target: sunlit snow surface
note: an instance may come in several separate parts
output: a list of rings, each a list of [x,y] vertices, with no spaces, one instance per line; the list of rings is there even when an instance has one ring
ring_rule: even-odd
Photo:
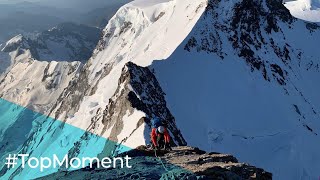
[[[307,21],[316,22],[320,22],[320,0],[287,0],[287,2],[285,2],[285,6],[289,9],[291,14],[296,17]]]

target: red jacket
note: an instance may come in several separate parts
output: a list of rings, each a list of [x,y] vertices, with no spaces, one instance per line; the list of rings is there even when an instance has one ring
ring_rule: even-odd
[[[151,136],[151,140],[154,146],[158,146],[157,141],[157,136],[158,136],[162,135],[157,133],[157,128],[152,128]],[[165,143],[170,143],[170,136],[166,128],[165,127],[164,134],[164,139]]]

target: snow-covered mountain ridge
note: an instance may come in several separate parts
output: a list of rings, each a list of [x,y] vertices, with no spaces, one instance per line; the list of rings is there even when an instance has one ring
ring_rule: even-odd
[[[70,76],[70,83],[58,94],[53,95],[56,99],[47,114],[68,124],[132,148],[148,143],[149,119],[156,116],[169,121],[169,128],[175,144],[182,145],[186,142],[204,149],[235,154],[241,160],[261,167],[273,173],[275,179],[308,179],[317,177],[320,158],[318,154],[320,148],[318,144],[320,131],[319,114],[320,110],[319,97],[319,65],[320,54],[311,47],[317,47],[320,36],[318,25],[301,21],[292,17],[281,1],[233,0],[222,1],[218,0],[152,0],[136,0],[122,7],[107,25],[93,55],[87,63],[74,74]],[[53,151],[44,147],[56,145],[64,152],[77,156],[85,154],[97,139],[82,132],[72,135],[64,126],[46,122],[37,128],[32,129],[24,149],[35,154],[49,154]],[[95,155],[101,156],[122,150],[120,144],[108,143],[103,146],[95,146]],[[18,177],[31,171],[23,171],[7,170],[5,176]],[[19,103],[15,96],[6,99]],[[58,142],[63,142],[68,146],[63,146]],[[44,97],[39,94],[33,97]],[[49,139],[54,136],[54,140]]]
[[[59,101],[56,108],[52,112],[52,116],[58,119],[66,119],[66,122],[83,129],[87,127],[89,122],[80,122],[76,119],[87,119],[98,118],[100,122],[102,119],[98,113],[100,109],[104,109],[110,103],[110,99],[114,94],[119,86],[116,81],[121,77],[122,68],[125,64],[130,61],[140,65],[148,65],[152,63],[154,57],[162,59],[167,58],[189,32],[200,16],[206,5],[206,1],[200,1],[196,3],[176,1],[133,1],[120,9],[116,15],[111,19],[104,31],[103,37],[98,44],[93,56],[86,65],[80,74],[78,79],[73,82],[74,86],[69,86],[61,97],[61,102]],[[178,35],[176,29],[167,28],[167,25],[175,24],[182,29]],[[183,12],[190,14],[183,17],[177,16]],[[172,39],[172,42],[166,42],[167,39]],[[76,106],[70,106],[70,104],[76,104]],[[145,39],[149,37],[154,37],[151,39]],[[108,138],[108,134],[104,137]],[[183,10],[188,9],[188,11]]]
[[[93,144],[97,141],[97,137],[85,135],[80,129],[115,141],[125,146],[134,147],[148,143],[149,126],[148,119],[158,116],[169,121],[169,129],[175,143],[181,145],[186,144],[180,132],[176,127],[174,119],[167,108],[164,99],[162,90],[157,87],[155,81],[147,82],[144,87],[140,87],[144,81],[133,80],[128,82],[135,84],[126,84],[127,80],[118,84],[120,78],[123,74],[124,65],[133,60],[138,64],[151,64],[155,57],[162,59],[167,58],[182,41],[191,30],[206,7],[206,0],[195,2],[191,1],[157,1],[149,3],[145,1],[135,1],[126,5],[119,10],[104,30],[104,34],[93,56],[74,77],[63,91],[60,96],[55,96],[54,108],[47,114],[75,127],[79,128],[79,132],[71,133],[67,125],[61,126],[58,121],[54,123],[49,120],[36,120],[41,122],[31,129],[25,144],[22,148],[25,152],[33,152],[32,155],[51,154],[58,144],[62,153],[78,156],[88,153],[88,144]],[[109,142],[102,146],[95,145],[95,150],[92,155],[98,156],[111,154],[121,150],[122,146]],[[28,174],[28,178],[38,173],[27,168],[21,172],[21,168],[15,169],[7,169],[5,167],[1,170],[3,177],[23,177]],[[138,68],[135,72],[140,80],[151,76],[150,72]],[[6,129],[4,134],[13,134],[10,129]],[[166,28],[173,25],[178,26],[179,29]],[[18,102],[13,98],[7,98],[12,102]],[[60,146],[62,141],[69,146]],[[135,107],[131,104],[135,102],[139,102]],[[9,148],[5,153],[13,152]],[[36,95],[43,98],[49,96]],[[180,17],[183,12],[186,16]],[[52,147],[47,149],[49,143]],[[53,140],[49,137],[57,137]],[[11,124],[20,123],[16,121]],[[171,42],[166,41],[171,38]],[[149,88],[150,92],[146,92]]]
[[[71,79],[75,76],[82,65],[92,54],[98,40],[100,31],[98,29],[70,23],[65,23],[41,33],[27,35],[29,36],[18,35],[2,45],[0,55],[0,60],[3,66],[0,72],[0,77],[1,81],[0,85],[1,89],[0,93],[0,97],[30,108],[34,109],[42,113],[49,109],[61,92],[68,84]]]
[[[22,50],[24,49],[29,50],[33,58],[37,60],[44,61],[81,61],[83,62],[87,60],[91,57],[92,49],[94,49],[99,39],[99,34],[100,30],[96,28],[93,28],[82,25],[78,25],[70,23],[64,23],[57,26],[47,31],[44,31],[40,33],[31,33],[25,36],[19,35],[12,39],[7,42],[5,46],[2,50],[4,52],[10,52],[15,51],[18,47]],[[18,57],[21,54],[17,54]]]
[[[307,21],[316,22],[320,22],[320,1],[318,0],[285,0],[285,6],[289,9],[291,14],[296,17]]]
[[[299,20],[291,16],[288,10],[283,6],[281,1],[227,1],[211,0],[205,12],[186,39],[166,61],[155,62],[152,66],[165,93],[169,108],[177,120],[177,124],[189,144],[206,149],[235,154],[242,160],[265,168],[273,173],[275,179],[317,179],[319,166],[319,144],[314,142],[319,141],[320,126],[319,119],[320,106],[319,101],[319,65],[320,53],[313,48],[318,46],[320,32],[317,25]],[[193,132],[201,132],[195,136]],[[193,126],[196,121],[198,126]]]

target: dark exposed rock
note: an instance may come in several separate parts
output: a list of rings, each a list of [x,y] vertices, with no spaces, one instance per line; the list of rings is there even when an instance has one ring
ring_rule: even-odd
[[[294,104],[293,106],[294,106],[296,112],[301,116],[302,115],[300,110],[297,105]]]
[[[133,113],[135,109],[144,112],[147,116],[140,119],[132,132],[128,134],[133,134],[135,130],[146,123],[150,126],[150,118],[157,116],[163,119],[167,125],[171,135],[174,140],[172,145],[186,145],[186,142],[175,124],[175,120],[168,108],[165,100],[164,93],[154,75],[147,67],[141,67],[129,62],[124,67],[118,82],[118,86],[113,96],[110,98],[107,106],[98,110],[91,120],[91,124],[86,130],[90,132],[94,132],[100,119],[102,122],[103,128],[102,132],[98,132],[101,137],[107,130],[111,131],[109,139],[106,143],[103,152],[98,156],[103,157],[111,155],[110,152],[114,152],[116,148],[127,141],[130,136],[124,139],[119,139],[117,138],[124,128],[123,118]],[[82,98],[93,93],[96,88],[89,85],[87,78],[88,72],[85,67],[77,78],[72,81],[59,98],[57,102],[61,102],[57,106],[58,108],[54,107],[55,111],[54,112],[56,118],[64,112],[71,114],[75,113],[79,108]],[[100,74],[99,73],[100,79],[104,77],[108,74],[109,70],[107,70]],[[77,146],[72,150],[70,150],[71,156],[78,150],[81,146]],[[80,145],[84,143],[84,140],[79,140]],[[113,142],[120,142],[120,144],[112,143]],[[98,84],[99,80],[95,83]]]
[[[280,84],[285,86],[287,80],[284,75],[280,78],[274,76],[274,66],[271,66],[264,54],[270,54],[270,56],[274,53],[278,58],[274,62],[279,68],[281,63],[283,63],[289,67],[288,63],[293,55],[295,50],[288,44],[283,44],[277,40],[270,38],[272,33],[277,33],[279,36],[279,40],[283,41],[287,38],[283,33],[281,26],[282,25],[290,27],[296,20],[285,7],[280,0],[271,1],[267,0],[245,0],[235,3],[234,7],[229,9],[224,9],[224,2],[220,0],[209,0],[208,5],[202,17],[204,23],[194,29],[193,34],[186,42],[184,49],[190,52],[194,50],[200,52],[200,51],[215,54],[222,59],[231,54],[230,50],[227,48],[230,44],[235,50],[235,54],[242,58],[250,66],[252,71],[260,71],[264,79],[268,81],[274,80]],[[314,30],[315,25],[307,25]],[[224,15],[225,11],[228,11],[228,15]]]
[[[310,32],[313,32],[319,29],[320,29],[320,26],[316,23],[314,23],[306,22],[306,28],[310,30]]]
[[[130,92],[129,100],[133,107],[143,111],[147,114],[146,121],[151,126],[149,119],[155,117],[159,117],[163,119],[166,123],[170,132],[178,145],[186,145],[186,142],[182,136],[175,123],[175,120],[169,109],[167,108],[167,104],[165,98],[165,94],[162,90],[159,83],[154,75],[150,70],[150,69],[146,67],[142,67],[138,66],[131,62],[126,64],[127,73],[130,77],[130,84],[134,90]],[[133,97],[135,93],[136,97]]]
[[[154,18],[154,21],[157,21],[165,15],[165,12],[161,12],[158,16]]]
[[[271,69],[273,73],[274,78],[277,80],[280,85],[284,85],[286,84],[285,79],[285,75],[283,71],[280,66],[279,66],[276,64],[271,64]]]
[[[196,148],[184,146],[176,147],[171,151],[159,151],[156,153],[152,150],[148,150],[146,147],[142,146],[135,150],[132,150],[120,155],[121,156],[127,155],[133,159],[130,161],[131,169],[127,168],[121,169],[120,168],[110,169],[92,168],[94,169],[86,168],[76,171],[56,173],[39,179],[44,179],[48,180],[55,179],[71,179],[75,180],[80,179],[147,179],[153,180],[158,179],[165,179],[198,180],[196,179],[205,180],[213,179],[236,180],[254,179],[261,180],[268,180],[272,179],[272,174],[262,169],[243,163],[239,163],[237,159],[231,155],[215,153],[207,153]]]
[[[50,112],[51,116],[56,118],[56,119],[65,111],[69,113],[67,114],[74,114],[78,109],[80,105],[79,102],[82,102],[81,101],[85,95],[89,94],[90,90],[91,90],[87,79],[88,75],[88,72],[85,66],[80,72],[78,76],[72,80],[70,81],[68,86],[62,93],[57,100],[57,102],[52,109],[52,112]],[[61,120],[64,120],[68,117],[59,117],[64,119]],[[78,91],[78,93],[70,93],[77,91]]]
[[[167,107],[166,102],[164,95],[165,95],[160,86],[156,78],[152,72],[146,67],[142,67],[138,66],[131,62],[128,62],[124,68],[123,67],[122,74],[118,83],[118,88],[115,93],[113,97],[109,101],[109,103],[104,112],[102,121],[105,127],[105,130],[113,127],[112,136],[111,140],[116,141],[115,137],[121,132],[123,124],[121,123],[123,118],[128,111],[131,113],[136,109],[146,113],[147,117],[140,120],[150,125],[150,118],[157,116],[165,121],[171,134],[175,141],[179,145],[186,145],[186,142],[177,128],[175,122],[175,120],[171,113]],[[139,126],[135,127],[138,128]]]
[[[124,22],[124,23],[120,30],[119,35],[120,35],[125,32],[132,28],[132,23],[130,22]]]

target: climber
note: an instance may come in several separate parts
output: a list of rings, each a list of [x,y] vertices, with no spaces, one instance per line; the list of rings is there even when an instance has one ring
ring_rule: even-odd
[[[163,123],[161,119],[156,117],[151,120],[152,127],[151,138],[152,143],[152,147],[157,150],[160,149],[171,150],[170,143],[170,136],[166,127],[165,123]]]

